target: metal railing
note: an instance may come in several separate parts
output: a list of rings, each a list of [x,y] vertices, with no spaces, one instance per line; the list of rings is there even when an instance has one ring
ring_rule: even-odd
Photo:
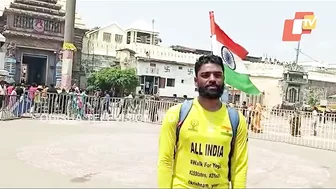
[[[13,119],[23,117],[29,117],[33,119],[48,120],[56,121],[61,120],[98,121],[122,121],[143,122],[159,124],[161,123],[167,110],[178,103],[175,102],[161,101],[149,99],[104,97],[70,94],[64,94],[42,94],[32,99],[32,95],[14,96],[2,96],[1,113],[1,120]],[[242,112],[244,112],[248,125],[250,138],[272,141],[287,143],[303,146],[336,151],[336,131],[335,127],[336,119],[336,114],[330,113],[324,114],[320,113],[314,117],[311,112],[299,111],[301,112],[295,112],[291,110],[273,109],[263,109],[261,114],[238,108]],[[259,118],[260,124],[258,122]]]
[[[319,113],[315,116],[312,115],[312,112],[306,112],[302,111],[296,112],[288,110],[275,109],[267,109],[262,111],[262,114],[260,124],[260,128],[261,132],[256,131],[251,128],[252,124],[249,125],[250,129],[249,136],[251,138],[266,140],[271,141],[280,142],[321,149],[336,151],[336,114],[328,113],[327,114]],[[253,117],[251,121],[253,123]]]

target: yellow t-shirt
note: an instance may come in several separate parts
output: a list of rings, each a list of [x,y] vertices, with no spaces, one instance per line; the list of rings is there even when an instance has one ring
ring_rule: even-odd
[[[176,140],[176,126],[178,121],[181,104],[171,107],[167,112],[161,128],[159,143],[158,172],[158,182],[159,188],[229,188],[228,173],[228,164],[231,145],[232,134],[232,130],[228,113],[226,106],[215,112],[210,112],[202,108],[197,99],[194,99],[192,108],[189,113],[182,126],[180,132],[176,155],[174,160],[174,151]],[[231,181],[234,188],[246,188],[246,180],[248,160],[247,137],[247,127],[245,118],[239,111],[239,118],[240,122],[238,127],[233,156],[231,160]]]

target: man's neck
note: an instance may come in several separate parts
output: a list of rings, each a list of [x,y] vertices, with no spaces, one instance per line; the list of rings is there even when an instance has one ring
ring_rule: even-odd
[[[218,99],[209,99],[199,96],[198,99],[200,105],[206,110],[212,112],[219,110],[222,106],[222,102]]]

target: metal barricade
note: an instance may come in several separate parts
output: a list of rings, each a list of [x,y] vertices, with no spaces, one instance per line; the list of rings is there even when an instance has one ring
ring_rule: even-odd
[[[36,98],[32,100],[30,109],[22,112],[26,117],[30,117],[34,119],[48,120],[70,120],[93,121],[130,121],[134,122],[138,121],[152,123],[161,123],[165,113],[170,107],[177,103],[172,102],[152,100],[148,99],[130,98],[100,97],[102,96],[90,96],[82,94],[69,93],[59,94],[48,93],[36,100]]]
[[[264,109],[259,117],[251,112],[247,112],[246,119],[248,123],[249,133],[249,137],[252,138],[271,141],[280,142],[321,149],[336,151],[336,133],[335,129],[336,115],[331,113],[323,114],[319,112],[317,116],[313,116],[311,112],[287,110],[275,109]],[[259,118],[260,124],[257,124]]]
[[[112,97],[90,96],[82,94],[68,93],[55,94],[51,93],[46,94],[44,93],[38,98],[31,99],[26,95],[20,97],[16,96],[3,96],[1,114],[1,120],[5,120],[17,118],[24,116],[43,120],[69,120],[92,121],[118,121],[143,122],[161,124],[167,110],[178,103],[174,102],[150,99],[130,98],[118,98]],[[244,110],[237,108],[244,113],[246,118],[250,138],[293,144],[303,146],[336,151],[336,133],[335,129],[336,117],[336,113],[326,113],[313,116],[311,112],[276,109],[263,109],[259,115],[253,111]]]
[[[3,121],[17,119],[21,117],[20,113],[19,113],[22,108],[22,103],[23,101],[20,96],[14,95],[1,95],[0,98],[0,120]]]

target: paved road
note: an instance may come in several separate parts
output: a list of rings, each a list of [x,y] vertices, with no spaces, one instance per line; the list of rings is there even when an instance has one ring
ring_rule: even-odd
[[[23,120],[0,122],[0,187],[156,187],[156,167],[158,135],[159,126],[153,124],[122,122],[107,122],[95,123],[72,121],[65,121],[61,122],[51,121]],[[309,188],[324,187],[331,187],[336,185],[336,153],[332,152],[258,140],[250,140],[250,166],[248,176],[248,187],[305,187]]]

